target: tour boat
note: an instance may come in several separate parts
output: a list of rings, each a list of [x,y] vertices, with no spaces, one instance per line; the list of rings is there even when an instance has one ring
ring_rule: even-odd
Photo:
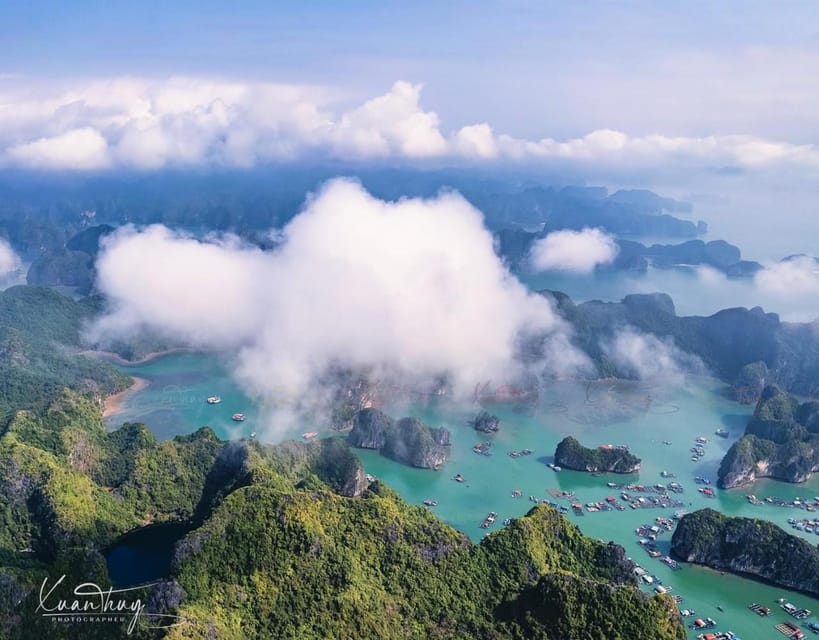
[[[315,438],[318,434],[318,433],[314,431],[303,433],[302,436],[304,439],[309,440]]]
[[[234,413],[231,418],[233,421],[240,422],[244,421],[246,418],[244,414],[240,413]]]
[[[222,399],[218,396],[212,396],[207,398],[207,403],[213,405],[221,403]]]

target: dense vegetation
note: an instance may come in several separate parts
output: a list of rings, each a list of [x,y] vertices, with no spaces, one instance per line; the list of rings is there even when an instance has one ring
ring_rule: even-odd
[[[624,449],[610,446],[603,446],[593,449],[582,446],[578,440],[571,436],[567,436],[557,445],[555,453],[555,464],[569,469],[592,472],[632,473],[640,469],[641,459]]]
[[[718,475],[720,486],[731,488],[753,483],[758,477],[771,477],[792,482],[805,482],[819,467],[819,402],[811,401],[802,403],[776,386],[766,386],[745,431],[745,435],[733,444],[722,460]]]
[[[476,545],[422,508],[408,505],[382,483],[367,484],[359,462],[342,438],[268,446],[252,440],[220,442],[210,429],[158,443],[144,425],[129,424],[107,433],[94,401],[65,389],[42,411],[17,411],[0,438],[0,638],[77,637],[72,625],[52,625],[35,612],[41,579],[68,574],[68,585],[87,580],[109,584],[102,551],[126,532],[151,522],[185,522],[190,533],[179,542],[169,579],[141,594],[150,611],[182,615],[190,621],[167,632],[168,638],[354,638],[631,638],[636,634],[663,640],[683,637],[673,603],[665,597],[647,598],[636,587],[622,548],[589,540],[553,509],[542,506]],[[83,626],[84,638],[121,637],[119,625]],[[135,637],[150,638],[162,633],[141,627]]]
[[[128,378],[100,360],[79,356],[81,329],[95,311],[89,300],[75,301],[48,288],[17,286],[0,293],[0,425],[7,420],[13,411],[20,409],[43,409],[63,387],[69,387],[98,400],[127,386]]]
[[[819,585],[816,580],[819,570],[819,549],[797,536],[791,535],[769,521],[737,517],[729,517],[711,509],[706,509],[682,516],[672,537],[671,554],[683,560],[751,576],[788,588],[799,590],[814,596],[819,595]]]
[[[408,506],[390,490],[376,482],[361,498],[343,498],[319,486],[300,491],[284,490],[261,483],[233,491],[201,528],[193,532],[178,546],[176,580],[188,597],[178,611],[208,624],[186,625],[170,633],[169,638],[361,638],[631,638],[634,633],[654,638],[682,638],[670,601],[661,598],[647,599],[633,586],[630,568],[621,548],[591,541],[549,507],[539,507],[476,546],[421,508]],[[599,607],[590,594],[605,594],[604,601],[618,604],[617,608]]]

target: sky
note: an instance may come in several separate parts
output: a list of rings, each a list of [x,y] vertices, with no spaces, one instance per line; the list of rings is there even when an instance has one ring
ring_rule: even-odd
[[[717,236],[747,243],[752,256],[771,258],[798,251],[817,252],[811,239],[819,233],[819,179],[819,15],[813,2],[532,2],[521,0],[474,2],[239,2],[21,2],[13,0],[0,3],[0,167],[41,171],[156,170],[205,166],[247,167],[272,162],[329,160],[544,169],[612,187],[645,187],[694,202],[697,216],[708,220]],[[781,232],[775,239],[745,222],[777,213]]]
[[[292,2],[249,1],[17,2],[0,3],[0,167],[44,172],[153,171],[206,166],[251,167],[267,163],[346,161],[388,165],[506,167],[583,176],[592,184],[651,188],[695,203],[695,215],[709,221],[720,237],[739,243],[748,258],[776,260],[798,250],[819,256],[819,72],[819,13],[814,2],[538,2],[534,1]],[[463,389],[514,360],[517,338],[530,330],[546,334],[551,375],[571,375],[589,364],[569,346],[566,327],[542,299],[531,296],[496,257],[479,213],[453,193],[428,200],[379,201],[353,182],[330,182],[283,231],[286,243],[268,255],[230,238],[202,241],[163,228],[127,229],[111,240],[99,265],[99,284],[113,305],[95,329],[101,337],[118,337],[146,327],[179,341],[238,353],[237,377],[262,396],[270,380],[289,379],[295,388],[309,389],[336,360],[367,369],[391,367],[412,378],[459,371],[452,384]],[[614,240],[595,230],[547,235],[532,256],[535,268],[585,273],[615,258]],[[769,267],[752,286],[776,295],[817,296],[817,263],[802,259]],[[612,356],[633,364],[679,360],[666,345],[627,335],[609,346]],[[238,286],[231,304],[200,293],[221,278]],[[335,292],[376,292],[350,301]],[[723,281],[709,271],[703,281],[722,288]],[[302,308],[303,291],[321,286]],[[509,310],[501,319],[486,309]]]
[[[489,122],[496,130],[518,137],[580,137],[596,129],[613,129],[635,135],[701,136],[719,134],[749,134],[793,143],[818,142],[819,126],[815,113],[819,89],[819,15],[813,2],[580,2],[327,2],[137,2],[11,2],[0,5],[0,74],[23,77],[30,83],[94,77],[131,76],[162,78],[173,76],[209,76],[236,81],[333,86],[349,104],[384,93],[397,80],[423,84],[425,101],[434,108],[446,130],[475,122]]]

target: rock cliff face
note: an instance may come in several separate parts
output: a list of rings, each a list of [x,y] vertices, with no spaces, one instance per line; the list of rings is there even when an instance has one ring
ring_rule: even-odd
[[[474,418],[473,425],[475,430],[486,433],[497,432],[500,425],[498,417],[489,413],[486,411],[482,411]]]
[[[585,448],[574,438],[570,436],[563,439],[558,445],[555,452],[555,464],[568,469],[591,472],[633,473],[640,469],[641,460],[624,449],[612,447],[593,449]]]
[[[768,477],[795,483],[806,482],[814,472],[819,471],[819,402],[799,403],[796,399],[775,386],[768,386],[764,390],[752,417],[747,424],[744,436],[734,443],[723,459],[718,474],[719,485],[725,488],[733,488],[752,484],[757,478]]]
[[[369,408],[357,412],[353,419],[353,427],[348,437],[348,443],[353,447],[376,449],[383,455],[402,463],[416,467],[438,469],[448,460],[450,447],[450,432],[443,427],[436,429],[432,428],[415,418],[406,418],[396,421],[380,410]]]
[[[806,396],[819,396],[819,322],[809,323],[782,322],[776,313],[767,313],[759,307],[725,309],[707,317],[695,316],[677,316],[672,299],[667,294],[636,294],[627,296],[620,302],[603,302],[594,300],[576,304],[563,293],[545,290],[538,293],[550,299],[565,320],[572,324],[574,336],[571,342],[590,358],[600,377],[630,377],[635,375],[612,360],[604,347],[623,329],[651,334],[665,341],[672,341],[679,350],[694,357],[687,364],[694,366],[697,359],[728,384],[735,384],[736,396],[746,402],[756,402],[765,384],[777,384],[787,391]]]
[[[380,450],[384,447],[388,432],[395,428],[395,421],[392,417],[377,409],[367,408],[356,412],[352,420],[352,429],[348,436],[348,443],[354,447]]]
[[[819,573],[819,550],[803,539],[789,534],[769,521],[755,519],[727,517],[711,509],[705,509],[686,515],[679,521],[671,541],[671,554],[678,559],[751,576],[791,589],[795,589],[814,596],[819,596],[819,583],[816,578]]]

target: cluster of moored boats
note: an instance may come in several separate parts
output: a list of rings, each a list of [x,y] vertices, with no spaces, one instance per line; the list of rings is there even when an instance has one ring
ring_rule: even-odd
[[[691,449],[692,455],[691,459],[693,462],[697,462],[705,456],[705,450],[704,446],[709,441],[704,436],[700,436],[695,439],[695,445]]]
[[[495,512],[490,512],[484,519],[479,526],[484,529],[488,529],[496,520],[498,514]]]
[[[783,610],[790,615],[797,619],[804,619],[809,618],[812,612],[805,608],[801,608],[787,601],[782,597],[778,602]]]
[[[770,505],[787,508],[801,509],[809,512],[813,512],[819,509],[819,496],[809,498],[797,497],[791,500],[787,500],[773,496],[769,496],[761,499],[751,493],[745,496],[751,504],[758,505]]]
[[[492,454],[490,450],[493,444],[489,441],[484,441],[477,443],[473,446],[473,452],[478,453],[476,454],[487,456],[491,456]]]
[[[808,533],[814,533],[819,536],[819,518],[797,520],[789,517],[788,522],[794,529]]]

